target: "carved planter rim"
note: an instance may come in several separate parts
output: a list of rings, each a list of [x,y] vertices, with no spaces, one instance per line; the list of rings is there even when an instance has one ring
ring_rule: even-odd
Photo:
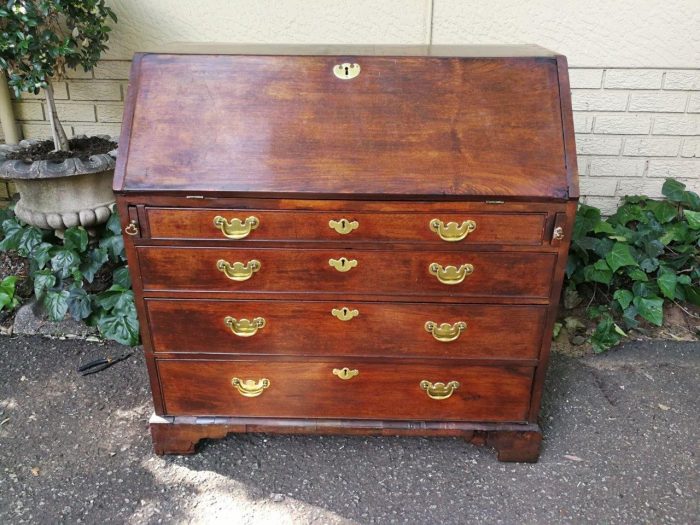
[[[116,149],[104,154],[93,155],[83,159],[75,157],[68,158],[61,161],[41,160],[29,163],[19,159],[6,160],[6,156],[10,153],[42,141],[36,139],[25,139],[14,145],[0,144],[0,179],[15,180],[49,179],[96,173],[114,169],[117,151]],[[108,140],[117,141],[107,135],[96,135],[96,137]]]

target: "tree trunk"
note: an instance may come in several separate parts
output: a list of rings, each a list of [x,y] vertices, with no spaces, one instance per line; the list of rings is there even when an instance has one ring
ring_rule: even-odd
[[[67,137],[63,128],[58,118],[55,104],[53,88],[49,81],[45,89],[47,108],[53,140],[54,141],[55,151],[69,151],[69,146]]]

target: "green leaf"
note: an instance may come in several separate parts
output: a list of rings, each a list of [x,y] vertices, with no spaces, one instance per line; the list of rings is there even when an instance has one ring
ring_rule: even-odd
[[[137,318],[134,310],[134,314],[103,315],[98,319],[97,324],[100,333],[106,338],[114,340],[122,344],[133,346],[137,345],[139,341],[139,326]]]
[[[651,273],[657,270],[659,266],[659,260],[656,258],[647,258],[642,260],[639,264],[640,268],[646,272]]]
[[[634,282],[632,290],[634,295],[636,296],[648,298],[655,297],[656,295],[656,287],[653,283],[647,282]]]
[[[112,285],[108,290],[97,295],[95,299],[97,304],[107,311],[126,312],[133,308],[133,291],[124,288],[118,285]]]
[[[619,328],[608,314],[599,322],[590,339],[594,352],[599,353],[603,352],[616,345],[621,341],[622,335],[618,332]]]
[[[119,236],[111,236],[102,238],[99,242],[100,248],[106,249],[111,261],[116,262],[125,260],[123,237]]]
[[[626,266],[638,266],[638,264],[631,253],[629,245],[618,242],[613,245],[612,251],[605,256],[606,261],[613,272],[617,271],[620,268]]]
[[[613,297],[619,304],[623,310],[627,308],[632,302],[634,296],[632,292],[628,290],[624,289],[619,289],[614,292]]]
[[[634,298],[633,303],[637,309],[639,314],[653,324],[660,327],[663,323],[663,299],[657,297],[651,298],[647,298],[638,296]]]
[[[596,225],[600,222],[601,217],[601,213],[599,209],[584,204],[580,204],[576,216],[573,232],[573,238],[578,239],[582,237],[587,233],[593,230]]]
[[[86,230],[80,226],[75,227],[71,227],[65,230],[64,235],[64,246],[69,249],[73,250],[78,253],[84,252],[88,244],[88,235]]]
[[[2,228],[4,235],[4,239],[0,243],[0,251],[9,251],[17,249],[21,238],[23,234],[23,228],[16,219],[8,219],[2,222]]]
[[[113,284],[120,286],[126,289],[131,289],[131,281],[130,274],[127,267],[120,267],[115,269],[113,273]]]
[[[676,287],[678,280],[676,273],[672,271],[661,271],[657,279],[657,283],[663,295],[671,300],[675,299],[676,295]]]
[[[662,194],[666,197],[671,201],[676,202],[682,202],[685,196],[685,184],[679,182],[674,179],[666,179],[662,187]]]
[[[42,231],[35,227],[26,227],[24,230],[18,242],[17,249],[18,252],[21,256],[26,257],[32,252],[34,248],[42,242]]]
[[[34,287],[34,292],[37,300],[41,300],[43,297],[45,291],[53,287],[56,283],[56,278],[50,270],[45,269],[39,271],[35,273],[33,277]]]
[[[630,305],[624,310],[622,319],[625,324],[625,326],[629,329],[637,328],[640,325],[636,318],[638,314],[636,307],[634,305]]]
[[[627,272],[628,277],[635,281],[640,281],[644,282],[648,281],[648,276],[644,271],[639,268],[630,268]]]
[[[90,298],[84,289],[77,287],[70,290],[68,301],[68,311],[75,320],[81,320],[87,318],[92,312],[92,308]]]
[[[42,303],[46,309],[49,319],[53,321],[60,321],[64,319],[68,309],[68,302],[69,292],[66,290],[54,291],[49,289],[46,294]]]
[[[30,259],[35,263],[37,269],[41,270],[45,267],[51,256],[50,252],[53,247],[53,245],[47,242],[41,242],[33,248],[30,255]]]
[[[609,223],[605,221],[601,221],[597,224],[596,224],[593,230],[594,233],[600,233],[615,234],[615,228]]]
[[[77,269],[80,262],[80,257],[74,250],[64,247],[58,247],[52,250],[51,264],[53,269],[58,275],[59,277],[64,278],[68,277],[73,271]]]
[[[92,283],[95,275],[99,270],[108,260],[108,254],[106,249],[102,248],[96,248],[88,251],[87,255],[81,264],[79,268],[86,280],[90,283]]]
[[[111,232],[115,236],[121,236],[121,228],[120,219],[117,213],[115,211],[109,218],[105,226],[107,231]]]
[[[676,218],[678,211],[676,206],[664,201],[659,201],[649,200],[646,204],[647,209],[651,210],[657,220],[661,223],[667,223]]]
[[[598,282],[604,284],[610,284],[613,276],[613,272],[604,260],[599,260],[593,265],[586,266],[583,270],[584,274],[584,278],[588,281]]]
[[[694,230],[700,229],[700,212],[688,210],[684,210],[683,214],[687,221],[690,228]]]

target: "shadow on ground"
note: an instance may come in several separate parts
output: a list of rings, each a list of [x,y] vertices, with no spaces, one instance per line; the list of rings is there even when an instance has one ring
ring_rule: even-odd
[[[195,457],[154,457],[146,424],[152,409],[145,370],[140,354],[92,377],[80,377],[74,370],[78,363],[121,351],[117,345],[30,337],[0,338],[0,523],[205,523],[226,520],[238,523],[385,523],[398,522],[567,523],[574,522],[637,523],[697,523],[699,495],[697,405],[700,353],[697,343],[635,342],[601,357],[578,359],[554,355],[548,376],[542,418],[546,438],[540,463],[533,465],[499,464],[491,450],[468,445],[459,439],[328,437],[245,435],[205,443]]]

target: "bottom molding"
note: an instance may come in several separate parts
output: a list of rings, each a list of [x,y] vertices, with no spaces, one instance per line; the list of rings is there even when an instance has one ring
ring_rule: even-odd
[[[540,452],[542,433],[538,424],[516,424],[447,422],[352,420],[306,419],[273,419],[242,417],[216,417],[158,416],[154,414],[149,421],[155,453],[159,455],[168,454],[193,454],[198,443],[204,439],[221,439],[232,433],[338,434],[349,435],[388,435],[461,437],[475,445],[484,445],[496,449],[498,460],[504,462],[537,462]]]

